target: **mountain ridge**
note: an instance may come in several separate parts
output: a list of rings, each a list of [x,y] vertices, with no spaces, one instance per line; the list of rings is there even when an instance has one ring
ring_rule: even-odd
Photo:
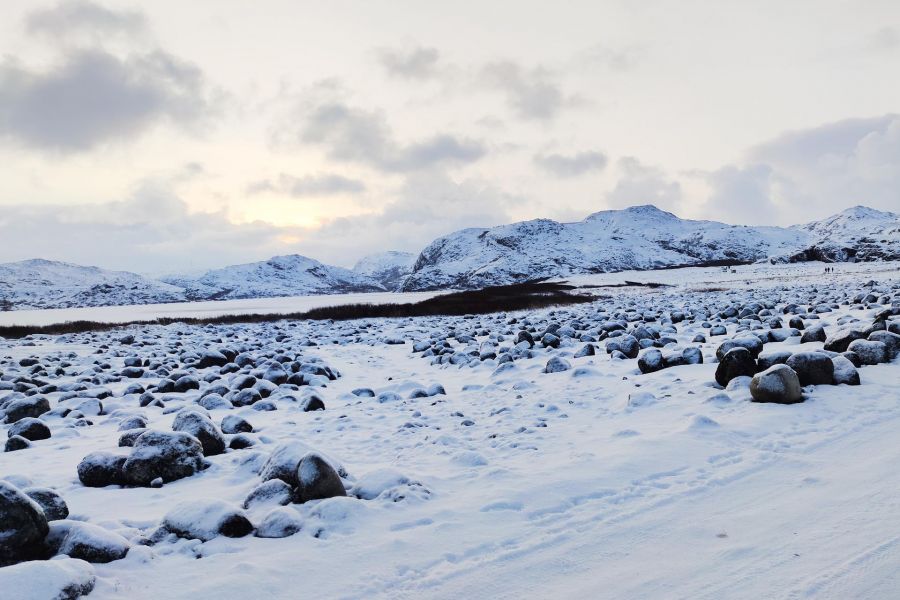
[[[389,250],[361,258],[352,269],[331,266],[298,254],[276,256],[267,260],[213,269],[199,275],[175,275],[156,279],[134,273],[39,259],[0,264],[0,310],[60,308],[380,291],[417,291],[450,288],[470,288],[519,282],[530,279],[612,271],[768,261],[772,262],[900,260],[900,214],[857,205],[821,220],[786,227],[730,225],[713,221],[683,219],[648,203],[619,210],[598,211],[570,224],[541,218],[486,228],[466,228],[435,239],[418,254]]]

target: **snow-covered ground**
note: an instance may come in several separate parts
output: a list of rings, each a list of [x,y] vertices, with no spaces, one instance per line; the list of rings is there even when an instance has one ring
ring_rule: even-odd
[[[302,322],[209,327],[157,326],[53,338],[0,341],[2,384],[22,375],[61,386],[84,380],[84,397],[59,401],[60,391],[43,391],[54,410],[42,416],[53,436],[24,450],[0,454],[0,475],[16,485],[53,487],[67,503],[71,516],[122,536],[129,546],[125,558],[92,566],[97,578],[90,598],[373,598],[891,598],[900,590],[900,495],[900,443],[900,359],[859,368],[861,385],[810,385],[803,389],[805,402],[789,405],[752,403],[746,380],[734,380],[726,390],[715,384],[716,350],[723,341],[748,332],[775,337],[797,315],[809,330],[821,324],[829,336],[847,327],[868,328],[900,299],[898,263],[837,265],[839,272],[825,276],[822,265],[751,265],[729,272],[701,268],[574,277],[579,285],[603,285],[634,281],[669,283],[675,288],[598,288],[607,298],[583,306],[466,318],[431,318],[331,323]],[[171,431],[176,411],[195,404],[213,385],[236,389],[239,375],[193,362],[204,350],[221,348],[245,353],[252,360],[243,370],[263,378],[280,354],[290,364],[326,366],[340,378],[313,377],[297,388],[284,383],[254,405],[208,410],[214,424],[237,414],[252,424],[251,447],[206,457],[209,468],[159,487],[87,487],[79,481],[78,465],[91,451],[117,452],[122,420],[140,414],[152,430]],[[251,506],[245,514],[257,529],[275,511],[286,511],[301,530],[285,538],[217,537],[205,542],[155,531],[168,513],[185,501],[223,501],[237,508],[261,482],[260,469],[276,447],[299,440],[343,468],[348,495],[298,504]],[[705,361],[642,374],[635,359],[609,357],[600,328],[619,319],[634,333],[638,324],[674,339],[663,351],[698,346]],[[200,390],[152,393],[164,406],[139,407],[139,394],[122,394],[134,382],[150,388],[175,369],[196,375]],[[765,343],[763,353],[822,350],[824,343],[790,336]],[[555,322],[560,342],[513,348],[519,330],[533,328],[536,341]],[[730,307],[749,307],[753,301],[763,304],[761,321],[725,317]],[[139,379],[119,377],[129,356],[150,359]],[[97,416],[89,398],[98,387],[110,392]],[[325,410],[306,413],[302,407],[312,395],[323,399]],[[59,411],[58,407],[78,408],[91,426]],[[554,357],[570,367],[560,372],[544,372]],[[421,354],[448,347],[443,361]],[[447,393],[413,393],[440,383]],[[710,326],[725,325],[727,334],[712,336]],[[804,311],[782,312],[787,303],[800,304]],[[31,372],[30,356],[47,373]],[[588,344],[597,354],[575,357]],[[377,397],[352,393],[368,387]],[[771,330],[773,316],[784,324]]]

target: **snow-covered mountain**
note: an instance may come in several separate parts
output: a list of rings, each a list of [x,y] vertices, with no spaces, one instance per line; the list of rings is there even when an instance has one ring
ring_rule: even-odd
[[[359,260],[353,268],[353,272],[370,277],[376,280],[387,289],[392,291],[398,290],[407,276],[412,273],[413,267],[417,259],[417,255],[411,253],[396,251],[388,251],[369,255]]]
[[[564,223],[541,219],[485,229],[467,229],[436,239],[418,257],[412,273],[401,288],[410,291],[450,287],[469,288],[508,283],[543,277],[565,276],[578,273],[589,273],[735,262],[750,262],[771,256],[784,254],[804,246],[811,237],[809,232],[786,228],[736,226],[710,221],[685,220],[650,205],[598,212],[577,223]]]
[[[299,255],[275,256],[266,261],[230,266],[210,271],[198,278],[171,277],[166,279],[167,283],[184,288],[187,296],[196,299],[231,299],[345,293],[385,291],[385,287],[372,278],[347,269],[326,265],[318,261]]]
[[[900,215],[857,205],[829,218],[787,228],[734,226],[711,221],[686,220],[649,205],[594,213],[582,221],[570,223],[541,219],[496,227],[464,229],[435,240],[418,256],[392,250],[362,258],[352,270],[331,266],[300,255],[277,256],[266,261],[225,267],[202,274],[165,277],[158,281],[141,275],[37,259],[0,265],[0,310],[160,303],[193,300],[226,299],[383,291],[409,291],[448,288],[472,288],[546,277],[563,277],[574,274],[767,260],[772,262],[900,260]]]
[[[790,229],[810,234],[810,242],[802,248],[788,254],[774,257],[774,262],[801,262],[815,260],[844,262],[849,261],[900,260],[900,214],[877,210],[863,206],[854,206],[825,219],[795,226]]]
[[[184,300],[183,290],[175,286],[149,279],[133,273],[109,270],[41,259],[34,259],[0,265],[0,310],[14,310],[161,303]]]

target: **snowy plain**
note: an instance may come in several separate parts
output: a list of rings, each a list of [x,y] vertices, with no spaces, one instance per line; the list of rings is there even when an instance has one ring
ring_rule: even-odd
[[[257,365],[275,351],[319,361],[342,374],[338,379],[272,393],[273,411],[250,406],[210,409],[213,422],[235,413],[253,424],[254,446],[209,457],[210,468],[158,488],[82,486],[75,470],[84,456],[96,450],[115,451],[123,413],[141,413],[154,429],[171,430],[175,410],[194,404],[208,384],[184,394],[160,394],[166,406],[138,408],[136,395],[121,395],[129,383],[156,384],[159,376],[105,381],[104,414],[89,417],[93,426],[75,427],[63,417],[46,418],[53,436],[21,451],[0,454],[0,478],[54,489],[67,501],[72,517],[119,533],[133,543],[124,559],[93,565],[97,580],[90,598],[297,597],[342,598],[892,598],[900,591],[900,443],[900,360],[860,368],[861,386],[808,386],[803,404],[752,404],[746,385],[724,390],[714,384],[716,346],[736,333],[738,324],[725,321],[729,333],[693,344],[694,335],[709,333],[701,319],[678,322],[676,346],[700,346],[705,361],[641,375],[634,360],[611,359],[598,341],[596,356],[574,357],[584,344],[570,338],[501,366],[495,358],[435,365],[412,345],[442,336],[456,349],[483,348],[490,336],[529,322],[588,323],[599,313],[660,313],[687,306],[721,307],[756,300],[776,303],[841,297],[876,288],[897,298],[900,263],[837,264],[838,273],[823,275],[824,264],[749,265],[730,270],[699,268],[572,277],[577,285],[615,285],[630,281],[663,283],[674,287],[590,288],[607,297],[589,305],[469,318],[436,318],[191,327],[176,324],[52,338],[0,341],[0,356],[11,359],[62,356],[72,365],[60,382],[95,374],[98,361],[120,372],[127,357],[177,348],[185,350],[256,344]],[[286,538],[169,539],[151,546],[138,543],[175,505],[187,500],[220,500],[239,506],[260,481],[256,471],[274,447],[298,439],[344,466],[350,496],[288,505],[303,527]],[[163,307],[185,316],[307,309],[306,298]],[[884,306],[848,304],[817,315],[830,334],[849,318],[869,323]],[[159,307],[89,309],[92,320],[153,318]],[[822,349],[822,342],[803,343],[796,336],[765,344],[765,351]],[[297,398],[322,397],[325,411],[304,412]],[[572,366],[563,372],[545,373],[546,361],[557,356]],[[248,508],[249,520],[258,525],[272,506]],[[151,343],[142,347],[119,342],[126,333]],[[447,394],[410,394],[440,383]],[[371,388],[377,397],[354,396],[357,388]]]
[[[163,318],[202,318],[226,315],[267,314],[283,314],[307,311],[316,308],[358,303],[379,304],[402,302],[416,302],[436,296],[441,292],[410,292],[406,293],[374,292],[366,293],[280,297],[249,299],[112,306],[12,311],[0,312],[0,325],[32,325],[36,326],[82,320],[106,323],[123,323],[133,321],[145,321]]]

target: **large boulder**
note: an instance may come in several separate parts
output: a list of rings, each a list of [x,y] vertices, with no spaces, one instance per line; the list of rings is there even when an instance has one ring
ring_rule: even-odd
[[[763,349],[764,345],[762,341],[757,337],[753,335],[745,335],[747,334],[723,342],[717,347],[716,354],[717,359],[721,361],[725,354],[732,349],[740,347],[748,350],[753,358],[756,359]]]
[[[833,384],[834,365],[829,355],[822,352],[800,352],[792,355],[785,363],[797,373],[801,386],[814,385],[829,385]]]
[[[244,509],[251,509],[261,505],[285,505],[290,503],[292,499],[293,493],[291,486],[280,479],[271,479],[260,484],[249,493],[242,505]]]
[[[777,364],[785,364],[792,354],[792,352],[787,350],[781,350],[783,351],[778,351],[762,354],[758,357],[757,363],[757,367],[760,372],[767,370],[770,367]]]
[[[776,364],[753,376],[750,385],[750,392],[754,402],[767,403],[790,404],[803,402],[801,387],[797,373],[791,368],[784,364]]]
[[[237,415],[226,415],[221,422],[221,429],[223,433],[228,434],[249,433],[253,431],[253,426],[245,419]]]
[[[571,364],[567,361],[559,357],[553,357],[547,361],[544,371],[546,373],[554,373],[566,371],[571,369]]]
[[[29,397],[14,400],[8,404],[5,410],[6,414],[6,419],[8,423],[14,423],[25,418],[36,418],[50,410],[49,402],[46,398],[40,397]]]
[[[805,330],[801,337],[801,343],[825,342],[827,338],[824,327],[820,325],[816,325]]]
[[[330,464],[317,454],[311,453],[303,457],[299,464],[297,475],[298,485],[295,491],[295,500],[301,503],[313,500],[323,499],[338,496],[346,496],[346,492],[340,477]]]
[[[900,353],[900,335],[887,331],[875,331],[869,334],[868,339],[870,341],[883,343],[887,350],[889,361],[894,360]]]
[[[632,336],[626,334],[611,340],[607,341],[606,348],[607,353],[611,354],[615,351],[619,351],[628,358],[632,359],[637,358],[640,348],[640,344],[638,340]]]
[[[642,351],[638,358],[638,367],[641,373],[646,374],[664,369],[666,366],[662,352],[656,348],[649,348]]]
[[[255,534],[257,537],[266,538],[282,538],[290,536],[298,532],[302,529],[302,521],[295,508],[291,507],[276,507],[267,514],[259,525]]]
[[[718,364],[715,374],[715,379],[718,384],[725,387],[733,378],[743,376],[752,377],[756,372],[756,363],[750,351],[744,347],[738,346],[727,351]]]
[[[34,557],[49,530],[47,519],[40,505],[15,486],[0,479],[0,565],[15,563]]]
[[[841,353],[847,351],[848,347],[852,341],[859,339],[864,339],[868,336],[862,331],[853,329],[845,329],[835,333],[826,339],[824,345],[824,349],[831,352]]]
[[[225,451],[226,443],[222,433],[210,418],[196,410],[188,409],[179,412],[174,419],[172,427],[173,431],[187,433],[198,439],[202,446],[204,456],[210,456],[220,454]]]
[[[46,488],[31,487],[22,490],[26,495],[37,503],[42,509],[47,520],[51,521],[68,518],[69,511],[66,503],[60,495],[53,490]]]
[[[882,342],[859,339],[851,342],[848,346],[847,351],[855,353],[858,357],[861,365],[874,365],[883,363],[888,361],[889,354],[888,347]]]
[[[69,558],[52,560],[38,560],[26,562],[0,569],[0,593],[11,593],[9,597],[18,600],[73,600],[89,594],[95,587],[96,575],[93,567],[85,561]]]
[[[124,485],[123,466],[128,457],[103,451],[96,451],[85,456],[77,467],[77,474],[83,485],[90,487],[104,487],[110,485]]]
[[[49,428],[41,419],[30,417],[26,417],[15,422],[8,430],[8,437],[20,436],[30,441],[35,441],[48,439],[52,436]]]
[[[69,520],[60,520],[49,523],[49,533],[44,543],[51,549],[53,554],[62,554],[92,563],[106,563],[124,558],[128,551],[130,546],[129,542],[121,535],[91,523]]]
[[[164,517],[162,527],[181,537],[191,539],[198,539],[205,542],[219,536],[232,537],[244,537],[253,531],[253,526],[243,511],[221,500],[195,500],[182,503],[171,509]]]
[[[300,462],[306,455],[314,451],[311,447],[298,440],[277,445],[260,471],[260,476],[263,481],[279,479],[294,488],[298,485],[297,472]]]
[[[841,355],[837,355],[831,358],[834,367],[833,382],[836,385],[844,384],[851,385],[860,385],[860,377],[856,367],[849,359]]]
[[[138,486],[149,486],[156,478],[161,478],[165,483],[190,476],[204,468],[202,446],[195,437],[183,432],[168,432],[149,430],[136,439],[131,454],[123,464],[122,471],[124,479],[128,484]]]

